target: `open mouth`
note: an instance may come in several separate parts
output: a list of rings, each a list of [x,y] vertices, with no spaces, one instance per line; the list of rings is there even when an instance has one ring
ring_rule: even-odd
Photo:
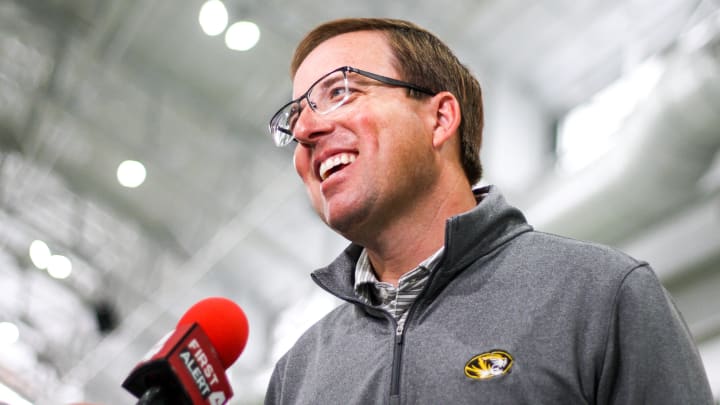
[[[341,153],[336,155],[332,156],[321,163],[318,173],[321,180],[323,181],[333,174],[341,170],[345,167],[353,163],[356,159],[356,155],[349,153]]]

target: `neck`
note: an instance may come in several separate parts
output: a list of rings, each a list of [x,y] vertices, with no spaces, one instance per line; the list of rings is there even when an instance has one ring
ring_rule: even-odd
[[[413,209],[387,223],[368,240],[360,243],[366,248],[376,274],[380,281],[387,282],[397,286],[399,278],[404,274],[412,270],[444,245],[446,222],[448,218],[470,210],[476,205],[475,198],[467,181],[459,181],[439,192],[429,193],[418,198],[413,204]]]

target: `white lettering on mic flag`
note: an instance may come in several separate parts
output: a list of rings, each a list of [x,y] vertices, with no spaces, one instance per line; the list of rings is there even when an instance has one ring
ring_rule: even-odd
[[[179,357],[183,359],[184,363],[188,370],[190,374],[193,378],[198,389],[200,393],[203,398],[207,398],[210,393],[210,389],[209,385],[207,381],[203,375],[202,371],[199,367],[189,351],[184,350],[179,353]]]
[[[193,339],[188,346],[193,352],[193,356],[199,364],[204,376],[208,379],[210,385],[216,385],[219,381],[215,371],[210,363],[208,358],[197,340]]]
[[[208,399],[210,404],[213,405],[224,405],[226,401],[226,397],[222,391],[219,391],[211,393]]]

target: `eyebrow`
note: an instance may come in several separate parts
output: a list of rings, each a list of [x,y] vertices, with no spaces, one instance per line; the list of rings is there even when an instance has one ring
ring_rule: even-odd
[[[331,86],[338,82],[343,81],[344,81],[344,78],[336,77],[338,78],[333,78],[333,80],[328,80],[332,77],[329,76],[319,82],[315,84],[320,86],[321,88],[326,89]]]

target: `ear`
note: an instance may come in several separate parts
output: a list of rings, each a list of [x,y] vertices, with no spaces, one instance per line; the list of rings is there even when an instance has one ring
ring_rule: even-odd
[[[438,149],[443,145],[457,133],[461,120],[461,112],[459,103],[456,97],[450,92],[444,91],[433,96],[433,105],[435,113],[435,118],[433,132],[433,146]]]

